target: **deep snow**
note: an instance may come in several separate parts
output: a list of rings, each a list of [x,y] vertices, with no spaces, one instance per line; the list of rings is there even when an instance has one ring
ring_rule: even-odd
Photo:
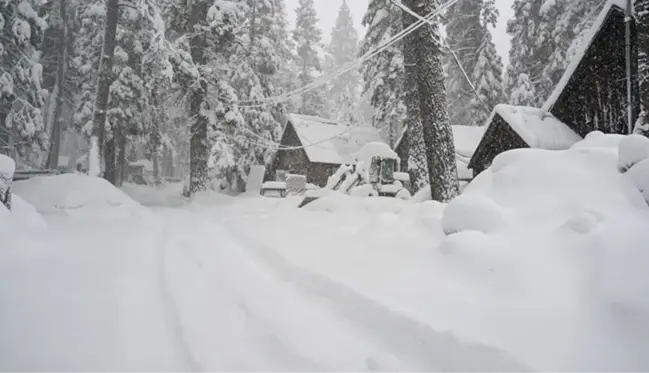
[[[649,210],[643,194],[649,187],[644,171],[649,158],[649,143],[636,137],[610,136],[595,133],[565,151],[518,150],[504,153],[457,198],[447,206],[431,201],[362,198],[331,194],[298,210],[299,198],[230,197],[207,192],[190,200],[180,197],[181,185],[154,188],[126,185],[121,192],[99,179],[76,175],[45,177],[17,183],[14,211],[0,210],[0,370],[194,370],[277,371],[368,370],[441,371],[643,371],[649,369],[649,329],[648,274]]]

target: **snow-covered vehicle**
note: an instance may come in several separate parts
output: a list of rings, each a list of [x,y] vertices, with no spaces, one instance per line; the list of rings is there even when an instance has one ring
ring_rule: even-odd
[[[328,180],[327,184],[323,189],[309,190],[305,193],[305,197],[298,207],[302,207],[311,202],[334,191],[360,197],[369,197],[382,196],[405,199],[412,198],[404,183],[407,173],[399,172],[400,161],[398,156],[386,143],[373,142],[367,144],[358,152],[354,155],[357,162],[353,165],[342,165]]]

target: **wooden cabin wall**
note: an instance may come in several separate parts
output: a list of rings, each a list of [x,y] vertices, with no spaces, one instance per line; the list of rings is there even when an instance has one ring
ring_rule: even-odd
[[[304,149],[300,148],[301,149],[290,149],[292,150],[279,149],[275,155],[275,159],[270,169],[266,170],[265,180],[275,180],[277,170],[284,170],[294,174],[307,175],[311,164]],[[289,123],[280,142],[281,146],[286,147],[301,147],[302,145],[296,132],[292,124]]]
[[[329,164],[325,163],[312,163],[306,175],[308,183],[312,183],[320,187],[326,186],[329,177],[339,169],[340,165]]]
[[[500,115],[496,115],[493,120],[475,152],[468,167],[472,168],[474,177],[490,166],[494,158],[499,154],[509,150],[529,147],[523,140],[504,120]]]
[[[604,26],[598,34],[576,70],[555,103],[550,112],[580,135],[584,136],[595,129],[607,133],[626,134],[628,130],[627,123],[627,103],[624,14],[618,9],[614,8],[609,15]],[[636,99],[636,114],[639,113],[639,106]]]

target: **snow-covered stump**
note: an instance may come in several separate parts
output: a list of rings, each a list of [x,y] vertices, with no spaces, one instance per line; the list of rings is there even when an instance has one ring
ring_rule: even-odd
[[[15,169],[15,163],[13,159],[6,156],[0,154],[0,202],[4,205],[9,209],[11,209],[11,191],[13,176]]]

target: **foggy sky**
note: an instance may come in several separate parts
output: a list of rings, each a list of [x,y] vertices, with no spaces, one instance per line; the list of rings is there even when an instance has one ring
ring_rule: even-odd
[[[498,0],[497,3],[500,13],[499,26],[494,30],[493,35],[497,50],[501,55],[506,65],[509,48],[509,39],[505,31],[505,26],[506,22],[513,14],[511,7],[513,0]],[[319,25],[323,32],[325,43],[330,39],[331,30],[334,25],[339,8],[343,0],[315,0],[317,14],[320,19]],[[355,24],[360,39],[364,34],[364,29],[361,24],[362,18],[366,10],[368,2],[367,0],[346,0],[355,19]],[[289,13],[289,21],[292,29],[294,22],[294,11],[298,5],[298,0],[287,0],[287,5]]]

